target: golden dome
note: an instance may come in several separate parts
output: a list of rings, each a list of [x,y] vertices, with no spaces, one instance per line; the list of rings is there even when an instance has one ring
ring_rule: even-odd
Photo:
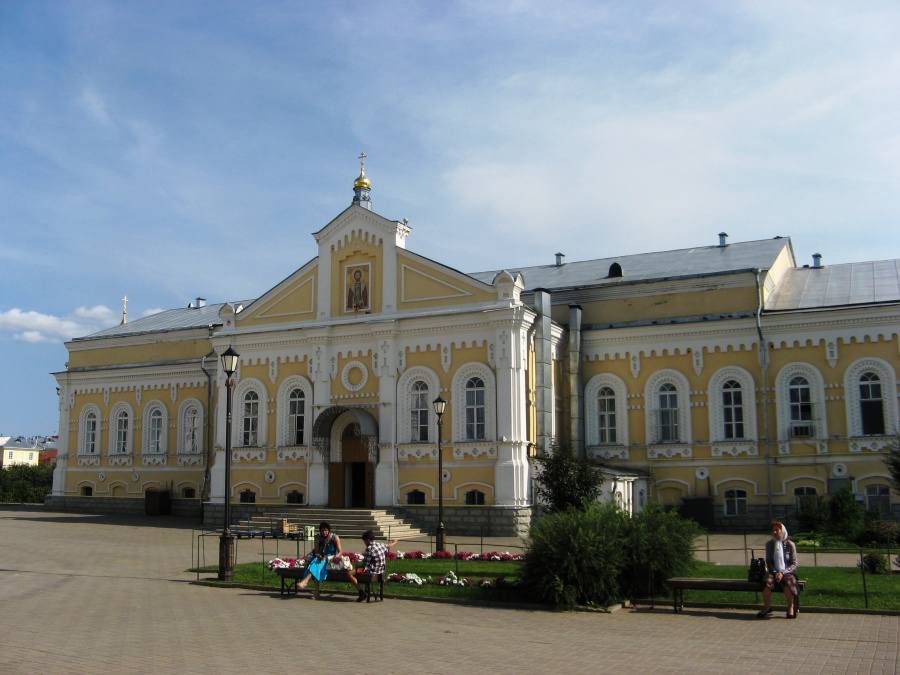
[[[355,180],[354,185],[355,188],[363,188],[370,189],[370,182],[368,178],[364,175],[364,169],[361,168],[360,176]]]

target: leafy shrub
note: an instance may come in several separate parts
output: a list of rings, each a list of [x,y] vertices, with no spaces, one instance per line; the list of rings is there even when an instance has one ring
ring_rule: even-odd
[[[554,442],[549,453],[535,458],[535,495],[540,502],[542,510],[547,514],[572,509],[584,509],[596,502],[601,493],[604,477],[599,467],[593,462],[585,458],[577,457],[570,446],[558,444]]]
[[[522,576],[523,585],[534,600],[542,603],[570,609],[577,605],[607,606],[621,600],[623,596],[619,581],[626,566],[632,563],[624,543],[629,526],[628,516],[612,504],[591,504],[584,510],[568,509],[545,515],[533,522],[530,530]]]
[[[870,574],[890,574],[891,571],[887,556],[879,553],[867,553],[862,556],[862,560],[856,566],[862,568],[865,573]]]
[[[900,544],[900,524],[893,522],[887,522],[879,520],[870,520],[866,523],[865,527],[856,538],[855,543],[862,547],[870,547],[893,546]]]
[[[837,535],[849,541],[854,541],[860,532],[863,511],[850,488],[845,486],[835,493],[828,502],[829,514],[829,519],[826,530],[831,534]]]
[[[651,504],[629,519],[625,544],[632,564],[626,569],[619,584],[627,596],[641,596],[649,594],[651,587],[649,574],[652,569],[652,591],[665,590],[667,579],[676,576],[689,576],[695,566],[695,540],[701,530],[695,521],[683,518],[674,511],[666,511],[661,505]]]
[[[804,499],[801,506],[796,515],[799,523],[800,529],[814,533],[821,532],[825,529],[829,518],[829,509],[827,503],[819,496]]]
[[[46,496],[51,493],[53,468],[48,465],[29,465],[16,464],[0,469],[0,503],[43,503]]]

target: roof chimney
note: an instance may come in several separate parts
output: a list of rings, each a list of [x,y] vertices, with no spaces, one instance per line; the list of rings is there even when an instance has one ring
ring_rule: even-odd
[[[197,297],[194,303],[190,303],[187,308],[195,308],[193,309],[205,307],[206,303],[206,298]]]
[[[813,257],[813,268],[817,269],[822,267],[821,261],[822,257],[823,256],[819,253],[814,253],[812,257]]]
[[[719,247],[723,247],[727,245],[727,242],[728,234],[724,232],[721,232],[718,234],[719,238]]]
[[[565,255],[562,253],[558,252],[555,254],[556,260],[556,266],[559,267],[563,266],[565,263]]]

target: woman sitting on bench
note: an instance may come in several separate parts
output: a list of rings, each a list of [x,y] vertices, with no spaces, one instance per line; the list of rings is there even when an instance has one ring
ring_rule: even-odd
[[[315,586],[315,591],[312,597],[315,601],[320,596],[320,582],[325,580],[330,569],[343,569],[342,550],[340,538],[330,530],[330,523],[323,521],[320,525],[320,532],[315,539],[314,549],[308,558],[307,573],[298,585],[298,589],[306,589],[311,577]],[[340,567],[329,567],[332,562]]]
[[[780,521],[773,521],[771,525],[772,539],[766,543],[766,562],[769,571],[764,580],[763,596],[764,606],[756,616],[764,619],[771,611],[771,595],[773,590],[782,590],[787,600],[787,607],[786,618],[795,619],[797,614],[796,604],[794,600],[799,594],[796,572],[798,562],[795,544],[789,540],[786,527]]]

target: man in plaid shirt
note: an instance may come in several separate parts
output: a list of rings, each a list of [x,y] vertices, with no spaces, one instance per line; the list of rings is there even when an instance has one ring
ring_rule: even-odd
[[[363,556],[364,567],[357,570],[356,574],[350,573],[350,578],[352,582],[356,587],[359,595],[357,601],[360,602],[366,598],[366,593],[360,587],[357,578],[357,574],[376,575],[384,572],[386,563],[386,555],[389,549],[397,543],[396,539],[389,544],[380,543],[375,541],[375,537],[372,530],[368,530],[361,536],[366,545],[366,549]]]

